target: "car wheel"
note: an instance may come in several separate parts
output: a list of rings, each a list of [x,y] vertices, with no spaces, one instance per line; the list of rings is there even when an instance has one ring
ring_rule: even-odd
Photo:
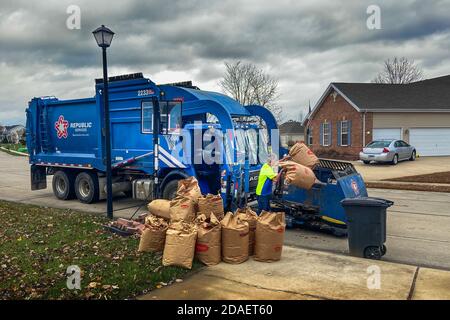
[[[393,158],[392,163],[393,165],[397,165],[398,163],[398,156],[396,153]]]
[[[414,150],[411,155],[410,159],[408,160],[412,161],[415,161],[416,157],[416,151]]]
[[[164,199],[171,200],[175,198],[178,188],[178,180],[171,180],[173,181],[169,181],[165,186],[163,190],[162,196]]]
[[[69,200],[75,198],[74,183],[74,173],[60,170],[54,173],[52,181],[52,186],[53,192],[56,197],[61,200]]]
[[[370,164],[371,161],[363,161],[363,163],[367,165]]]
[[[76,195],[79,201],[83,203],[88,203],[88,204],[96,202],[99,200],[99,186],[98,177],[96,173],[90,172],[82,172],[77,175],[75,182],[75,189]]]

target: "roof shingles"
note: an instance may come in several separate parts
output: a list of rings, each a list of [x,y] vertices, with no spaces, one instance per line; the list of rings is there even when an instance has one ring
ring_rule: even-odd
[[[396,110],[400,111],[405,110],[419,111],[434,110],[450,111],[450,75],[416,82],[408,84],[386,84],[364,83],[332,83],[332,85],[340,91],[360,109],[369,111],[382,110]]]

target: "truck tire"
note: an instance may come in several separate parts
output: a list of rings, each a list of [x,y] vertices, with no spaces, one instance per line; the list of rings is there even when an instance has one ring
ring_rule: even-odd
[[[73,173],[66,171],[62,170],[58,170],[53,174],[52,185],[53,192],[56,197],[61,200],[69,200],[75,198],[74,182],[75,178]]]
[[[173,181],[169,181],[164,187],[163,191],[162,196],[164,199],[171,200],[174,198],[175,198],[178,187],[178,181],[180,180],[171,180]]]
[[[75,182],[75,192],[77,197],[80,202],[89,204],[97,202],[99,199],[99,183],[97,174],[93,172],[82,172],[77,175]]]

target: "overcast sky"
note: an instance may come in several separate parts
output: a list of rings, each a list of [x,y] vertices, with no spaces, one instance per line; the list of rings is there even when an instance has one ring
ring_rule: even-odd
[[[135,72],[142,72],[157,83],[191,80],[202,89],[219,91],[218,82],[224,73],[224,62],[242,60],[256,64],[279,80],[280,96],[279,104],[283,107],[286,119],[298,119],[299,111],[307,108],[309,99],[313,106],[329,83],[334,81],[357,82],[369,82],[376,75],[385,59],[395,56],[404,56],[414,59],[423,68],[426,78],[450,74],[450,0],[403,1],[337,1],[333,0],[289,1],[226,1],[196,0],[168,1],[88,1],[64,0],[38,1],[0,0],[0,124],[24,123],[27,103],[34,96],[53,95],[61,99],[94,96],[94,78],[101,77],[100,51],[90,32],[103,23],[116,32],[109,54],[110,75]],[[381,30],[369,30],[365,22],[369,16],[365,11],[373,3],[381,8]],[[73,30],[66,28],[67,7],[75,4],[81,9],[81,28]]]

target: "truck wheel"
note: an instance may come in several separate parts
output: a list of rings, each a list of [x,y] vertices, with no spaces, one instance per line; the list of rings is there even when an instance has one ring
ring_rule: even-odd
[[[367,165],[371,163],[371,161],[368,161],[364,160],[363,163]]]
[[[178,187],[178,180],[172,180],[166,184],[163,191],[162,196],[164,199],[171,200],[175,198],[176,196],[177,191]]]
[[[74,181],[74,175],[72,172],[68,172],[61,170],[59,170],[54,173],[52,181],[52,186],[53,192],[56,197],[61,200],[69,200],[75,198]]]
[[[382,252],[380,248],[381,247],[369,246],[364,251],[364,257],[369,259],[380,260],[382,256]]]
[[[84,203],[88,203],[88,204],[96,202],[99,200],[99,186],[98,177],[96,173],[90,172],[82,172],[77,175],[75,182],[75,192],[77,197],[80,202]]]

